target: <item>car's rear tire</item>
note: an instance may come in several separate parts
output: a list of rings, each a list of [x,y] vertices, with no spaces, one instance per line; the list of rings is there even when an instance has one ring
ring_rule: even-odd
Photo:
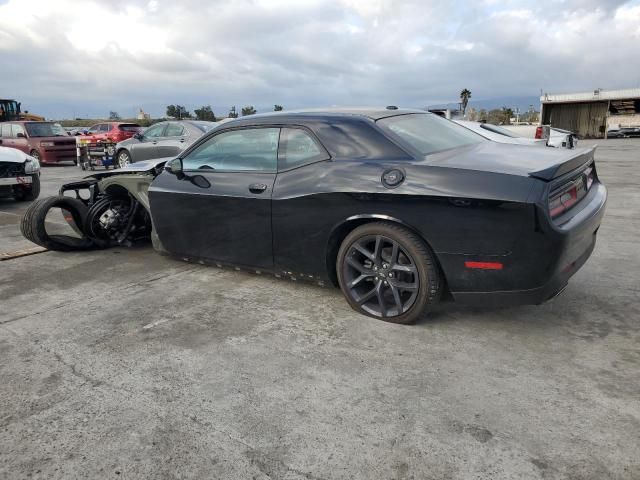
[[[80,238],[64,235],[48,235],[45,223],[48,212],[53,208],[60,208],[69,212],[76,226],[82,229],[88,210],[86,205],[80,200],[74,198],[62,196],[50,197],[39,200],[30,205],[22,219],[20,225],[21,232],[25,238],[36,244],[51,250],[63,251],[84,250],[93,247],[93,243],[87,238],[84,235]]]
[[[413,232],[396,224],[385,222],[373,222],[358,227],[346,236],[338,252],[336,268],[341,289],[351,307],[360,313],[389,322],[405,324],[413,323],[426,313],[431,306],[439,301],[443,287],[442,276],[435,257],[426,243]]]
[[[37,199],[40,193],[41,187],[38,173],[31,176],[33,182],[28,186],[24,185],[20,185],[14,186],[13,193],[14,199],[18,201],[31,201]]]
[[[116,158],[116,164],[118,168],[122,168],[130,164],[131,162],[131,157],[129,153],[125,150],[120,150],[117,155]]]

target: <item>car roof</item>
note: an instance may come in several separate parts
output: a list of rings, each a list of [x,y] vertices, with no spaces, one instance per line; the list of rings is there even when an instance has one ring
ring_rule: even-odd
[[[241,117],[233,120],[234,123],[239,122],[246,123],[258,120],[261,122],[269,121],[280,122],[285,122],[297,119],[337,118],[354,117],[361,117],[370,119],[375,121],[383,118],[409,114],[431,114],[425,110],[376,107],[332,107],[330,108],[321,108],[305,109],[264,113]]]

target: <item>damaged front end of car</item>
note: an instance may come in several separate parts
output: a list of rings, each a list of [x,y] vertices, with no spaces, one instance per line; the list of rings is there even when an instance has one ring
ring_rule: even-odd
[[[66,184],[60,188],[58,196],[46,198],[32,204],[23,217],[21,224],[22,234],[31,241],[48,249],[64,251],[119,246],[129,246],[151,240],[155,248],[160,251],[164,251],[154,231],[149,210],[148,190],[152,182],[161,171],[168,158],[135,163],[122,169],[96,173],[83,180]],[[77,235],[49,235],[45,224],[48,211],[54,208],[60,208],[65,220]]]

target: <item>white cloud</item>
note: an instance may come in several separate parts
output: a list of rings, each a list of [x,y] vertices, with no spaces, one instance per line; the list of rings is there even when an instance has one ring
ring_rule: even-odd
[[[154,108],[169,103],[182,102],[192,107],[210,103],[219,111],[235,104],[266,106],[277,103],[290,107],[336,104],[397,104],[419,106],[442,100],[455,100],[460,88],[470,87],[476,99],[507,95],[536,95],[541,87],[549,91],[588,90],[597,87],[637,86],[640,80],[635,59],[640,58],[640,6],[637,1],[603,0],[520,0],[471,2],[434,0],[188,0],[178,2],[163,0],[84,0],[81,5],[71,0],[10,0],[0,5],[0,64],[4,67],[0,82],[1,95],[20,99],[32,110],[58,115],[101,113],[114,109]]]

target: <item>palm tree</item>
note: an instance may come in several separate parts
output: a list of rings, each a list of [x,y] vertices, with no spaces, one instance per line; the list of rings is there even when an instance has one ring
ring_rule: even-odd
[[[471,91],[466,88],[460,92],[460,94],[461,104],[463,112],[463,117],[465,114],[469,99],[472,95],[471,96]]]

